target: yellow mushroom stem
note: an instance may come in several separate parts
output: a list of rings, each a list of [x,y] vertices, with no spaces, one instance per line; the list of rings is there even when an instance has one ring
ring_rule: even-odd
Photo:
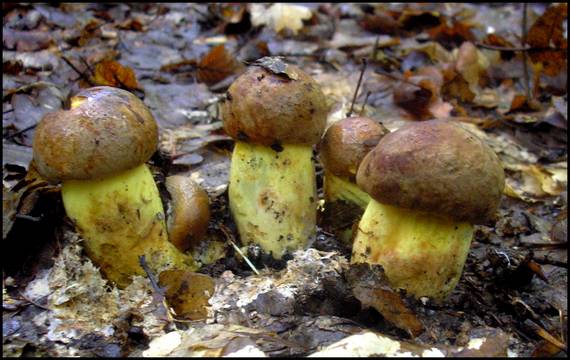
[[[80,234],[85,240],[84,244],[86,252],[107,278],[113,281],[120,287],[126,287],[131,281],[131,275],[145,275],[139,263],[139,256],[144,254],[151,269],[157,274],[162,270],[174,268],[178,269],[197,270],[192,257],[182,253],[168,240],[163,207],[156,184],[148,167],[143,163],[142,165],[102,179],[92,180],[67,180],[62,183],[62,195],[65,209],[68,216],[75,224]]]
[[[360,189],[357,185],[346,178],[337,176],[328,171],[325,171],[324,182],[324,186],[325,200],[330,202],[340,200],[351,202],[359,206],[363,209],[365,209],[370,201],[370,197],[367,193]]]
[[[315,234],[317,197],[316,193],[315,172],[312,160],[312,147],[308,145],[299,145],[287,144],[282,146],[283,150],[278,152],[269,147],[237,141],[233,152],[230,175],[229,198],[231,211],[243,244],[258,244],[266,253],[271,253],[274,258],[280,259],[285,252],[306,247]]]
[[[379,264],[383,266],[386,275],[392,287],[405,289],[407,293],[419,297],[425,296],[438,301],[442,300],[450,294],[460,279],[473,235],[473,226],[466,222],[459,222],[436,215],[382,204],[372,199],[367,207],[358,227],[354,242],[351,263],[360,263]]]

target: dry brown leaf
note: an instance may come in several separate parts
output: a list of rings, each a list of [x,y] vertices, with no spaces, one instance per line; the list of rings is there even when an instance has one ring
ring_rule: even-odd
[[[521,180],[519,185],[511,181],[510,189],[506,189],[506,194],[513,197],[517,197],[527,201],[529,196],[536,198],[540,198],[548,196],[558,196],[566,189],[567,183],[567,164],[564,162],[544,166],[532,164],[528,165],[523,164],[515,165],[507,165],[506,168],[513,171],[517,171],[521,173]]]
[[[242,66],[226,49],[224,45],[219,45],[215,47],[201,59],[198,65],[197,77],[198,81],[211,85],[215,84],[236,73]]]
[[[444,74],[445,82],[442,88],[441,92],[443,97],[447,99],[455,98],[460,100],[463,102],[471,102],[475,99],[476,95],[471,89],[469,83],[464,79],[462,75],[453,69],[449,69],[444,70]]]
[[[310,9],[304,6],[275,3],[268,8],[260,4],[252,4],[250,9],[252,23],[254,26],[265,25],[271,26],[277,33],[285,29],[290,29],[295,35],[303,26],[303,20],[307,20],[312,17],[312,13]]]
[[[527,44],[535,48],[543,48],[554,47],[562,50],[548,50],[532,51],[528,53],[533,63],[541,63],[543,70],[546,75],[553,76],[557,75],[566,65],[566,57],[567,41],[564,36],[563,22],[567,17],[567,4],[554,5],[549,7],[542,16],[538,18],[529,30],[527,37]]]
[[[376,33],[383,34],[393,34],[397,32],[399,28],[399,24],[397,20],[394,16],[394,12],[388,11],[376,11],[374,15],[365,14],[360,24],[365,30]]]
[[[102,21],[95,19],[91,19],[81,30],[80,35],[77,43],[81,46],[87,45],[91,39],[100,35],[101,33],[100,27],[104,24]]]
[[[353,294],[361,303],[365,307],[371,307],[378,311],[386,320],[392,323],[399,328],[407,331],[413,336],[417,336],[423,332],[423,325],[412,310],[407,306],[402,296],[390,287],[384,274],[383,270],[380,265],[358,264],[351,264],[350,269],[345,274],[347,281],[351,285]]]
[[[105,60],[100,62],[96,65],[93,80],[97,85],[119,87],[130,89],[138,89],[139,87],[134,71],[131,68],[124,66],[117,62],[112,60]]]
[[[159,282],[160,286],[165,288],[166,293],[165,295],[168,302],[173,308],[179,319],[199,320],[207,318],[207,311],[208,301],[214,292],[215,281],[210,277],[206,275],[182,270],[168,270],[160,273],[159,278]]]
[[[472,26],[468,24],[461,22],[454,22],[451,26],[444,22],[442,24],[434,28],[427,30],[427,32],[431,37],[435,41],[445,44],[459,44],[465,41],[473,41],[476,39],[471,30]]]

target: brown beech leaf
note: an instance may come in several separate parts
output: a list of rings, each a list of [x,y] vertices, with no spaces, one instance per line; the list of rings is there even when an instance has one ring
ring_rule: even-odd
[[[527,37],[527,44],[534,48],[547,48],[552,46],[562,50],[549,50],[529,51],[530,60],[534,63],[541,63],[545,74],[551,76],[555,76],[565,67],[566,57],[567,41],[564,37],[563,21],[567,18],[567,4],[550,6],[541,17],[538,18],[529,30]]]
[[[540,109],[540,104],[536,101],[532,101],[534,100],[529,101],[525,95],[520,94],[516,94],[513,98],[510,109],[507,113],[518,112],[529,112],[536,111]]]
[[[433,40],[444,44],[444,46],[449,45],[459,45],[466,41],[473,41],[476,39],[472,31],[472,26],[461,22],[454,22],[451,26],[444,22],[438,26],[434,28],[429,29],[426,31],[430,36]]]
[[[389,11],[378,11],[373,15],[365,14],[363,19],[361,20],[360,24],[365,30],[376,33],[381,34],[393,34],[397,32],[399,28],[399,23]]]
[[[139,88],[134,71],[131,68],[123,66],[118,62],[111,60],[105,60],[100,62],[96,65],[93,80],[98,85],[120,87],[130,89],[137,89]]]
[[[475,98],[475,93],[471,90],[470,85],[463,77],[462,74],[457,71],[452,67],[448,66],[443,69],[444,80],[444,84],[441,90],[442,95],[445,99],[449,99],[453,98],[461,100],[463,102],[472,102]]]
[[[415,85],[408,83],[402,83],[394,89],[393,98],[396,105],[400,107],[413,116],[418,119],[426,119],[432,116],[428,108],[432,100],[433,93],[431,90]]]
[[[166,293],[165,296],[170,306],[172,306],[178,318],[193,320],[199,320],[207,318],[207,311],[208,301],[214,292],[215,280],[206,275],[182,270],[167,270],[160,273],[159,278],[159,285],[164,288]]]
[[[198,65],[197,77],[198,81],[211,85],[215,84],[234,74],[243,66],[226,50],[224,45],[219,45],[215,47],[201,59]]]
[[[482,42],[483,44],[507,48],[511,48],[516,47],[512,43],[506,40],[502,37],[496,34],[492,33],[493,34],[488,34],[486,38]],[[502,60],[508,60],[512,59],[515,54],[513,51],[501,51],[500,54]]]
[[[406,302],[406,298],[389,286],[384,274],[382,267],[378,265],[360,264],[353,264],[345,274],[346,278],[352,289],[353,294],[361,303],[365,307],[371,307],[378,311],[385,319],[399,328],[407,331],[413,336],[417,336],[424,331],[423,325],[416,315],[410,308]]]

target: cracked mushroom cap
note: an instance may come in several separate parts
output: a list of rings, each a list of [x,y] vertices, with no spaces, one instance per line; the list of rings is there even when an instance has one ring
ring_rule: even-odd
[[[222,116],[226,133],[237,140],[270,146],[276,144],[318,144],[325,127],[328,108],[325,97],[318,84],[307,74],[296,66],[282,64],[287,67],[286,73],[276,73],[262,66],[250,66],[247,71],[235,80],[229,88],[222,106]]]
[[[409,124],[383,137],[378,144],[363,160],[357,174],[357,184],[373,198],[380,203],[438,214],[460,221],[468,221],[475,224],[483,223],[492,217],[499,205],[505,182],[503,167],[497,156],[489,146],[468,130],[452,122],[439,120],[433,120]]]
[[[157,149],[158,139],[158,127],[151,113],[141,100],[129,92],[116,88],[103,86],[84,89],[71,99],[71,109],[58,111],[47,114],[38,124],[33,141],[33,155],[39,173],[49,181],[82,180],[104,177],[145,163]]]
[[[383,125],[367,117],[349,117],[336,122],[328,128],[319,145],[319,152],[320,158],[326,170],[337,176],[347,177],[353,179],[356,175],[359,164],[368,152],[369,152],[377,145],[381,138],[389,132]]]

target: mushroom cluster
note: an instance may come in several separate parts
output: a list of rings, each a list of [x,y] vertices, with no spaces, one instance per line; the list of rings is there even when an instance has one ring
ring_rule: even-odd
[[[163,206],[151,172],[145,163],[157,149],[158,139],[158,127],[152,115],[143,102],[127,91],[109,87],[96,87],[83,90],[71,99],[71,109],[48,113],[38,124],[33,143],[33,160],[38,171],[47,181],[62,182],[61,191],[66,214],[72,221],[83,238],[86,252],[107,278],[123,288],[130,283],[132,275],[145,275],[139,263],[139,256],[144,255],[152,270],[158,272],[167,268],[195,269],[196,265],[192,257],[181,252],[169,241]]]
[[[505,183],[504,172],[499,159],[490,147],[469,131],[453,122],[440,120],[432,120],[409,124],[383,137],[375,148],[363,160],[357,172],[357,184],[372,197],[359,224],[353,246],[352,263],[382,264],[388,279],[394,288],[402,288],[417,297],[428,297],[437,300],[444,299],[455,287],[461,275],[473,235],[473,224],[485,223],[497,210]]]
[[[229,191],[230,210],[239,232],[242,243],[259,245],[264,251],[279,259],[288,251],[305,247],[316,233],[316,209],[317,201],[315,171],[312,156],[312,146],[319,142],[325,127],[327,111],[326,99],[319,86],[311,77],[296,66],[288,65],[277,60],[272,63],[284,71],[275,71],[275,67],[259,65],[252,66],[229,87],[226,98],[222,106],[222,115],[225,131],[236,140],[231,163]]]

